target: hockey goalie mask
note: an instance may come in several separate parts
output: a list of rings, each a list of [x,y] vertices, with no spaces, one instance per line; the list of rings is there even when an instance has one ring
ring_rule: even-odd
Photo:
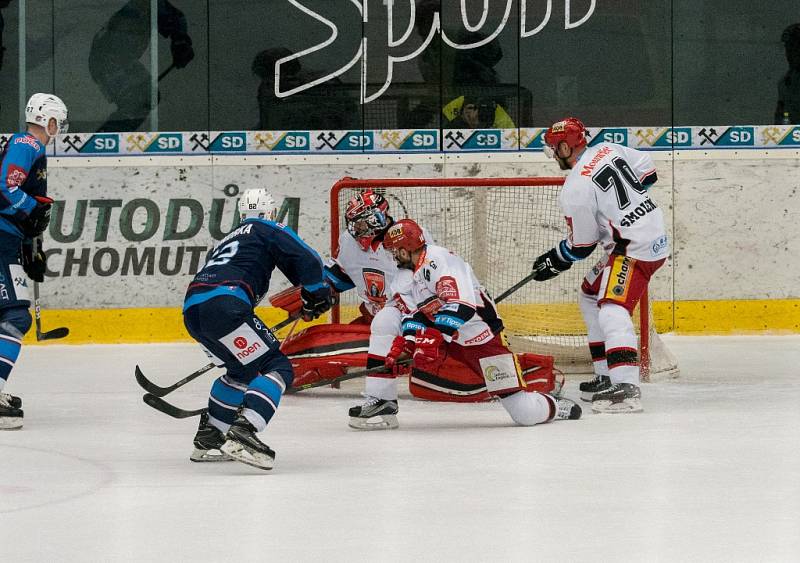
[[[366,190],[352,198],[348,203],[345,213],[345,220],[347,229],[350,235],[354,237],[364,251],[368,248],[376,236],[386,229],[390,222],[388,215],[388,203],[383,196],[370,190]]]
[[[275,201],[272,195],[265,189],[253,189],[245,191],[238,204],[241,221],[250,218],[260,218],[274,221],[277,215],[277,209]]]
[[[566,161],[573,156],[575,150],[584,148],[587,144],[586,129],[583,123],[577,118],[569,117],[552,125],[544,134],[544,144],[543,148],[545,155],[549,158],[554,158],[558,162],[561,169],[566,170],[571,168]],[[559,146],[563,141],[570,148],[570,152],[568,156],[564,157],[559,153]]]

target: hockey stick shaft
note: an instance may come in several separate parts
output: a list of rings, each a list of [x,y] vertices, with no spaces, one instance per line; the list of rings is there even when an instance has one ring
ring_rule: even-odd
[[[291,394],[300,391],[313,388],[325,386],[376,373],[383,373],[388,371],[385,366],[377,366],[375,367],[347,373],[339,377],[322,380],[287,389],[286,394]],[[397,363],[400,365],[406,365],[412,362],[410,358]]]
[[[209,363],[175,383],[165,387],[158,386],[146,378],[138,365],[135,368],[135,378],[138,383],[147,393],[156,397],[162,397],[185,385],[209,371],[216,365],[213,363]],[[297,319],[296,317],[289,317],[269,329],[272,332],[279,330]]]
[[[532,272],[524,278],[506,290],[493,301],[497,304],[504,300],[534,279],[535,275],[535,272]]]
[[[60,327],[44,332],[41,329],[41,312],[40,295],[39,282],[33,281],[34,307],[34,312],[36,336],[37,341],[60,339],[66,337],[69,333],[68,327]],[[41,238],[37,237],[33,242],[35,248],[41,248]]]

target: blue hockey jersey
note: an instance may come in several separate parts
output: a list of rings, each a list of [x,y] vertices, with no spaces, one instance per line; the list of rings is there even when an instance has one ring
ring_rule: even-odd
[[[309,291],[313,292],[323,287],[323,264],[319,255],[301,239],[291,228],[276,222],[255,218],[248,218],[222,240],[190,284],[187,292],[184,309],[218,295],[233,295],[255,306],[268,291],[272,272],[277,267],[293,285],[302,285]]]
[[[47,196],[47,163],[45,146],[29,133],[17,133],[10,138],[0,158],[0,230],[24,238],[18,222],[27,217],[37,204],[33,196]]]

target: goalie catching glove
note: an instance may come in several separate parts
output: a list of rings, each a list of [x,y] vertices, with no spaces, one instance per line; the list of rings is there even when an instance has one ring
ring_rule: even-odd
[[[326,283],[320,286],[311,291],[304,287],[300,290],[300,295],[302,302],[302,307],[300,313],[303,320],[307,322],[317,318],[330,309],[333,305],[333,301],[330,287]]]
[[[561,273],[571,268],[572,262],[563,260],[559,254],[556,248],[552,249],[538,257],[535,261],[533,265],[534,280],[539,281],[546,281],[555,277]]]
[[[413,356],[414,366],[415,368],[429,373],[436,374],[446,358],[445,343],[443,335],[439,330],[432,328],[424,328],[416,330]]]

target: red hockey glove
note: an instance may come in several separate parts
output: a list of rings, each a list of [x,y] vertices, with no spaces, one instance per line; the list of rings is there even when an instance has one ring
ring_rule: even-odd
[[[390,349],[385,359],[385,365],[386,369],[391,371],[394,375],[399,375],[403,373],[408,369],[408,365],[404,363],[400,364],[401,361],[410,359],[414,352],[414,341],[400,336],[396,336],[393,341]]]
[[[414,367],[426,372],[436,374],[445,359],[445,344],[443,336],[439,330],[432,328],[424,328],[416,331],[415,340],[415,347],[413,355]]]

